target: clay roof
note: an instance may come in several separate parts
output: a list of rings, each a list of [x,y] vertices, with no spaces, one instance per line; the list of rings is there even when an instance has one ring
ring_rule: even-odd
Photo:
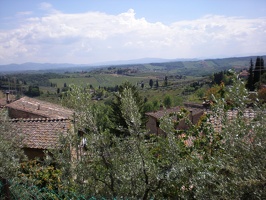
[[[167,109],[163,109],[158,111],[152,112],[147,112],[146,115],[149,116],[153,117],[157,119],[159,119],[166,115],[171,114],[169,113],[174,113],[179,112],[182,110],[180,109],[185,109],[193,113],[191,114],[194,115],[203,111],[203,109],[199,108],[194,108],[188,107],[190,108],[186,107],[185,108],[183,107],[178,106],[176,107],[175,107]]]
[[[62,135],[66,136],[71,127],[71,121],[68,119],[55,119],[41,118],[39,119],[14,119],[10,120],[12,130],[14,131],[21,137],[22,141],[22,146],[27,148],[46,149],[51,149],[55,148],[59,146],[59,139],[61,135]]]
[[[31,113],[41,116],[45,118],[69,118],[72,116],[73,112],[72,110],[65,108],[59,105],[43,101],[40,100],[27,97],[23,97],[7,105],[6,106],[6,107]]]
[[[239,76],[241,77],[245,77],[249,76],[249,72],[247,70],[243,70],[245,71],[240,72]]]
[[[222,111],[219,116],[213,116],[211,111],[206,112],[210,114],[210,117],[208,121],[212,124],[213,127],[216,132],[220,132],[221,131],[223,126],[222,119]],[[250,109],[245,109],[243,113],[243,116],[247,123],[253,120],[254,119],[256,114],[254,110]],[[226,116],[227,122],[229,122],[235,119],[236,119],[237,115],[238,115],[238,111],[236,110],[230,110],[226,112]]]

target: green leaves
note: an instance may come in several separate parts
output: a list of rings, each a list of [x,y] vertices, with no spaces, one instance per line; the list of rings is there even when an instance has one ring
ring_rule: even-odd
[[[128,126],[129,130],[131,134],[140,134],[141,118],[141,114],[139,113],[139,109],[133,96],[133,94],[131,88],[125,87],[120,96],[121,98],[121,107],[122,115],[124,118]]]
[[[5,178],[12,178],[18,174],[19,170],[19,162],[25,158],[21,149],[20,148],[20,135],[17,133],[12,132],[12,130],[10,124],[8,120],[7,114],[4,109],[0,110],[0,177]]]

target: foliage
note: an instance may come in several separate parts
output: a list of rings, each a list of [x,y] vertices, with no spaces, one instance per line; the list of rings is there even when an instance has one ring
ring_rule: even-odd
[[[214,98],[216,99],[220,99],[221,97],[220,93],[219,92],[221,89],[221,87],[217,85],[214,85],[214,86],[208,89],[205,93],[205,97],[208,99],[214,100]]]
[[[130,91],[131,89],[134,100],[134,101],[137,105],[136,110],[137,112],[141,113],[141,123],[143,126],[145,121],[144,110],[144,101],[142,97],[141,97],[137,88],[128,82],[125,82],[124,84],[119,87],[118,91],[115,95],[115,98],[111,105],[112,111],[110,117],[111,121],[113,122],[114,126],[111,131],[116,135],[127,136],[130,134],[128,130],[128,125],[125,120],[122,113],[122,102],[125,97],[124,98],[125,93],[123,93],[124,90],[128,90],[130,87]]]
[[[266,73],[263,73],[261,77],[261,82],[262,84],[266,85]]]
[[[254,91],[255,87],[254,86],[254,79],[253,81],[254,77],[253,66],[253,62],[251,58],[250,63],[249,74],[248,79],[246,85],[247,89],[251,90],[249,91]]]
[[[254,70],[253,83],[254,86],[256,86],[256,88],[259,88],[261,83],[261,77],[263,74],[265,70],[264,67],[264,61],[262,57],[257,57]]]
[[[20,160],[26,159],[25,158],[22,152],[19,147],[20,142],[21,138],[15,133],[12,132],[10,126],[7,116],[7,114],[4,109],[0,110],[0,177],[3,178],[8,178],[15,177],[19,173],[19,169],[20,165],[19,164]]]
[[[165,76],[164,81],[164,86],[167,86],[168,84],[168,78],[169,77]]]
[[[62,189],[63,186],[60,179],[61,175],[61,171],[59,169],[55,169],[55,167],[51,165],[48,165],[42,162],[35,160],[31,160],[26,162],[21,163],[21,170],[19,175],[17,176],[21,177],[23,184],[29,185],[33,185],[39,188],[44,188],[44,187],[50,190],[56,191],[57,190]]]
[[[172,105],[172,98],[168,95],[166,95],[163,100],[163,103],[166,108],[170,108]]]
[[[175,125],[170,116],[163,118],[161,122],[161,127],[166,133],[168,137],[149,136],[150,140],[145,139],[147,135],[140,125],[140,116],[131,88],[124,88],[121,93],[121,115],[128,127],[122,130],[130,132],[127,138],[120,138],[110,133],[108,127],[102,131],[92,132],[87,137],[87,149],[90,153],[83,157],[77,168],[81,180],[85,180],[82,185],[82,191],[87,191],[91,194],[98,196],[126,198],[162,198],[207,199],[211,198],[224,199],[263,198],[265,191],[263,186],[265,178],[265,165],[263,161],[264,153],[259,156],[255,156],[258,152],[265,152],[265,144],[264,133],[265,123],[261,123],[264,119],[265,114],[261,114],[252,123],[247,123],[243,114],[247,97],[243,83],[235,79],[234,85],[225,91],[224,98],[217,99],[211,115],[204,116],[198,125],[193,125],[189,122],[187,113],[177,113],[179,120],[185,119],[191,128],[186,131],[175,131]],[[227,107],[226,98],[230,98],[233,107],[239,111],[239,115],[234,119],[227,118]],[[218,117],[223,125],[222,131],[217,132],[208,121],[212,115]]]
[[[29,86],[28,91],[27,90],[26,95],[30,96],[31,97],[41,96],[40,95],[40,91],[39,86]]]
[[[219,84],[224,83],[225,85],[229,85],[232,84],[231,78],[232,79],[233,77],[231,71],[232,70],[227,70],[229,71],[221,71],[213,74],[213,80],[214,84],[221,85]]]
[[[152,89],[153,86],[153,81],[154,80],[150,79],[149,84]]]
[[[259,99],[262,103],[266,103],[266,88],[263,88],[258,91],[258,97]]]

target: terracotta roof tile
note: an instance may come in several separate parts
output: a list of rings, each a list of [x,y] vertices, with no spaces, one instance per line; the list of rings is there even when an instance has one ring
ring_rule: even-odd
[[[31,113],[47,118],[69,118],[72,116],[73,112],[72,110],[65,108],[59,105],[35,99],[27,97],[24,97],[7,105],[6,106],[6,107]]]
[[[71,121],[68,119],[48,119],[41,118],[37,119],[14,119],[10,120],[11,124],[11,128],[22,138],[22,143],[23,147],[41,149],[48,149],[55,148],[59,146],[59,138],[62,133],[65,137],[67,134],[71,127]]]
[[[203,109],[199,108],[183,107],[181,107],[177,106],[179,107],[168,108],[170,109],[165,109],[153,112],[147,112],[146,114],[147,116],[151,116],[157,119],[159,119],[166,115],[170,114],[171,113],[175,113],[180,112],[183,108],[193,113],[191,114],[194,115],[198,113],[203,111]]]
[[[216,132],[220,132],[221,131],[223,126],[222,117],[223,113],[221,112],[219,116],[213,116],[211,111],[206,112],[209,114],[210,114],[209,123],[211,123],[213,127]],[[255,118],[256,114],[254,110],[250,109],[245,109],[243,113],[244,119],[248,122],[249,122]],[[236,119],[237,115],[238,115],[238,111],[236,110],[230,110],[225,113],[226,114],[227,122],[229,122],[235,119]]]

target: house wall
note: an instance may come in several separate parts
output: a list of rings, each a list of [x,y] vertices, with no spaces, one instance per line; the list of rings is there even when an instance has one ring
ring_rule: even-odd
[[[149,132],[154,134],[158,134],[158,131],[157,122],[156,118],[150,116],[149,115],[148,120],[146,124],[147,131],[148,129],[149,131]]]
[[[146,123],[146,127],[150,132],[158,135],[165,135],[165,132],[158,127],[157,119],[151,116],[148,117],[148,122]],[[200,117],[204,114],[204,111],[197,113],[192,116],[190,116],[190,119],[193,124],[195,124],[199,121]],[[189,128],[187,124],[186,125],[185,120],[181,120],[176,128],[176,129],[181,130],[185,130]]]
[[[176,129],[181,130],[183,130],[188,129],[188,125],[186,124],[184,119],[182,120],[180,120],[176,128]]]
[[[11,108],[8,108],[8,114],[10,118],[45,118],[42,116],[30,113],[26,111],[23,111]]]
[[[201,111],[201,112],[191,115],[190,114],[190,118],[189,116],[190,120],[194,125],[197,124],[200,118],[204,113],[204,111]],[[178,125],[177,128],[177,129],[181,130],[185,130],[189,128],[189,127],[185,122],[185,120],[181,120]]]

